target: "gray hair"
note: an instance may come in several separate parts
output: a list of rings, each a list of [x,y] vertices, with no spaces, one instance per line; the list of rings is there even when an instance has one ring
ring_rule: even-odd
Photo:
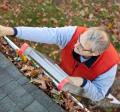
[[[105,28],[106,27],[90,27],[92,28],[88,28],[87,35],[86,37],[87,41],[91,41],[93,44],[92,51],[95,52],[101,53],[105,51],[109,46],[110,42],[108,34]]]

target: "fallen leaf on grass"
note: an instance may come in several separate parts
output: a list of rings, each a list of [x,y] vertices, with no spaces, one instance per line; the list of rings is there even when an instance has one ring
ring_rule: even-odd
[[[52,52],[48,55],[51,56],[55,55],[59,53],[59,50],[56,50]]]
[[[54,24],[58,24],[58,20],[57,19],[52,17],[51,19],[50,17],[50,21]]]
[[[42,21],[42,23],[47,24],[48,22],[48,18],[44,18],[40,21]]]

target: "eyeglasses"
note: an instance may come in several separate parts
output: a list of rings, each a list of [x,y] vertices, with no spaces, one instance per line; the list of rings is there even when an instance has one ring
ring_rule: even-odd
[[[83,46],[80,41],[80,38],[78,38],[78,42],[79,42],[80,49],[82,49],[82,53],[83,52],[86,54],[90,54],[94,52],[91,50],[86,50]]]

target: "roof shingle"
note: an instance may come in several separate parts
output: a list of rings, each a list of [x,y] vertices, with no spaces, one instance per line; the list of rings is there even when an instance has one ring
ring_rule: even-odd
[[[29,79],[28,79],[18,71],[18,69],[4,56],[1,52],[0,55],[0,112],[66,112],[58,105],[48,96],[41,90],[39,89],[34,85],[30,83],[29,84]]]

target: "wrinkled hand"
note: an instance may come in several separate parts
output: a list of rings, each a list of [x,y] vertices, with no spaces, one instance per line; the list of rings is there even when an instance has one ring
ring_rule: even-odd
[[[79,87],[76,86],[70,83],[66,83],[63,87],[62,89],[63,91],[73,93],[71,94],[83,96],[84,92],[83,88]]]
[[[4,36],[4,32],[3,29],[4,29],[2,25],[0,25],[0,37]]]
[[[80,87],[81,86],[83,82],[83,78],[79,77],[73,77],[69,76],[67,79],[71,82],[70,83],[74,85],[75,86]]]
[[[83,82],[83,78],[79,77],[72,77],[68,76],[67,79],[70,81],[64,85],[62,89],[64,91],[69,92],[73,94],[83,96],[84,92],[83,88],[81,87],[79,86],[81,86]]]
[[[14,33],[14,31],[12,27],[8,27],[0,25],[0,37],[2,37],[6,35],[13,35]]]

